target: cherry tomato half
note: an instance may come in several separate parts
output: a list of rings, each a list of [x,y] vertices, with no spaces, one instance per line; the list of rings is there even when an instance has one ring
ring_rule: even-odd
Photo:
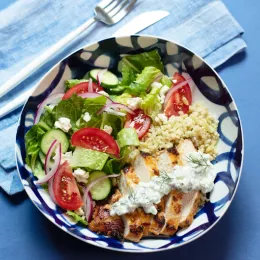
[[[164,112],[167,117],[171,117],[172,115],[177,116],[181,115],[180,114],[179,112],[183,112],[184,114],[188,113],[189,109],[190,104],[191,106],[192,101],[192,97],[191,90],[188,83],[187,84],[178,90],[173,93],[165,106]],[[173,77],[174,85],[176,85],[186,80],[185,79],[181,74],[180,74],[176,72]]]
[[[134,110],[135,114],[127,114],[127,117],[126,122],[124,127],[127,128],[131,128],[131,127],[136,129],[139,139],[141,139],[148,131],[150,127],[151,122],[151,118],[147,115],[146,115],[142,109],[138,109]]]
[[[79,208],[83,205],[83,202],[75,179],[72,173],[72,169],[69,165],[67,161],[66,161],[61,165],[60,165],[58,170],[54,176],[53,179],[53,191],[55,199],[58,205],[64,209],[69,210],[75,210]]]
[[[88,149],[90,149],[110,154],[115,156],[116,157],[120,157],[120,153],[118,145],[114,139],[106,132],[98,128],[82,128],[74,133],[71,138],[71,144],[74,146],[79,146]]]

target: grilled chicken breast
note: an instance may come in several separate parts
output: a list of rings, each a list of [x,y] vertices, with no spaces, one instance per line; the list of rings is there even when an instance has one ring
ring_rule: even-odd
[[[125,167],[121,175],[119,188],[124,196],[128,195],[137,183],[138,184],[140,181],[145,182],[149,182],[151,177],[155,174],[156,170],[155,166],[151,157],[145,154],[142,154],[137,157],[133,166]],[[122,218],[124,222],[125,227],[124,234],[124,238],[135,242],[139,241],[143,236],[147,236],[149,233],[149,228],[152,217],[151,214],[147,214],[141,209],[136,209],[134,212],[123,215]]]
[[[110,216],[110,205],[97,205],[94,209],[93,216],[93,220],[89,223],[89,227],[91,231],[103,234],[109,236],[117,237],[121,237],[124,231],[124,224],[120,216]]]
[[[177,231],[180,221],[181,214],[182,208],[182,198],[183,194],[182,193],[175,190],[172,190],[166,199],[165,212],[165,223],[161,231],[160,230],[160,234],[165,235],[171,236],[172,235]]]
[[[171,191],[168,195],[162,198],[160,203],[156,205],[157,211],[157,215],[146,214],[142,208],[138,208],[134,212],[126,214],[120,217],[118,216],[111,217],[109,211],[111,204],[115,202],[122,196],[127,196],[139,182],[149,182],[152,177],[157,175],[161,172],[171,173],[175,164],[185,165],[186,161],[185,159],[187,154],[196,151],[191,141],[187,140],[183,140],[176,148],[161,151],[157,157],[148,154],[142,153],[137,157],[133,165],[129,165],[124,168],[120,177],[119,188],[114,194],[108,204],[104,206],[97,206],[94,211],[93,218],[89,226],[91,230],[102,233],[106,235],[118,236],[122,233],[124,238],[138,243],[143,236],[154,235],[173,235],[178,229],[178,227],[185,227],[191,224],[200,204],[201,193],[198,191],[193,191],[189,193],[182,193],[175,190]]]
[[[154,216],[152,216],[151,222],[149,228],[149,232],[150,234],[159,235],[161,231],[165,224],[165,198],[163,197],[160,202],[160,203],[156,205],[156,206],[158,213]]]
[[[201,199],[201,192],[199,191],[191,191],[193,192],[185,193],[183,194],[182,203],[182,209],[180,221],[179,227],[186,227],[192,224],[193,219],[199,208]],[[179,164],[185,165],[187,163],[186,162],[185,158],[187,154],[192,152],[196,152],[196,150],[193,144],[190,140],[184,140],[178,145],[177,149],[179,154]]]
[[[191,225],[192,222],[194,217],[198,210],[201,200],[201,195],[200,191],[191,191],[193,192],[185,193],[183,194],[182,201],[182,208],[179,226],[182,228]]]

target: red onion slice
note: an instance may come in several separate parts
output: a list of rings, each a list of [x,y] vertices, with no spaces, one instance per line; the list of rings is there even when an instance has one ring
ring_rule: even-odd
[[[112,104],[107,104],[98,111],[97,114],[100,114],[105,111],[107,112],[112,110],[109,109],[122,109],[126,111],[131,114],[135,114],[135,112],[131,109],[125,105],[118,103],[110,103]]]
[[[173,93],[175,92],[187,84],[189,84],[192,80],[193,79],[189,78],[184,81],[179,83],[173,87],[169,89],[169,90],[166,95],[164,103],[164,107],[165,107]]]
[[[109,175],[100,177],[96,179],[88,185],[84,193],[83,199],[84,205],[84,210],[86,217],[87,221],[90,222],[92,216],[93,210],[93,202],[90,191],[93,186],[99,182],[107,178],[112,178],[117,177],[120,175],[118,174],[112,174],[114,175]]]
[[[58,98],[59,99],[63,99],[62,98],[64,95],[64,93],[56,93],[58,94],[54,94],[48,97],[42,102],[40,104],[38,107],[34,121],[34,124],[37,124],[38,123],[43,112],[46,105],[53,103],[57,103]],[[57,102],[54,102],[55,101]]]
[[[94,98],[102,96],[106,97],[107,101],[106,104],[108,104],[113,103],[112,99],[111,99],[108,97],[102,94],[94,92],[85,92],[87,93],[78,94],[80,97],[85,98]]]
[[[49,149],[46,156],[45,163],[45,167],[44,165],[46,175],[41,179],[35,182],[36,185],[40,185],[46,182],[47,182],[54,176],[58,169],[60,164],[61,158],[61,143],[58,143],[57,140],[54,140]],[[55,157],[53,166],[52,166],[50,170],[50,163],[51,157],[53,153],[55,148],[56,148],[55,153],[56,154]],[[56,147],[57,145],[57,149]]]
[[[93,200],[89,191],[87,192],[85,192],[84,195],[83,199],[84,203],[84,210],[86,218],[87,221],[90,222],[93,212],[94,204],[93,205]]]
[[[88,92],[92,93],[93,91],[94,93],[93,89],[93,85],[92,78],[90,78],[88,82]]]
[[[107,72],[107,69],[103,69],[99,71],[97,75],[97,77],[98,85],[101,86],[102,81],[104,73]]]

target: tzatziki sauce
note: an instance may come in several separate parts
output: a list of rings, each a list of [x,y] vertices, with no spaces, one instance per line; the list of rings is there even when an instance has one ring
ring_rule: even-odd
[[[137,208],[142,207],[146,213],[157,214],[157,210],[154,204],[158,204],[160,202],[161,198],[168,194],[172,190],[178,190],[185,193],[198,190],[204,193],[210,192],[213,188],[216,175],[213,170],[213,166],[210,161],[210,156],[200,152],[195,152],[187,154],[186,163],[184,166],[176,165],[170,173],[160,172],[160,176],[153,176],[149,182],[140,182],[130,191],[128,195],[124,196],[112,205],[110,212],[110,216],[121,215],[132,212]]]

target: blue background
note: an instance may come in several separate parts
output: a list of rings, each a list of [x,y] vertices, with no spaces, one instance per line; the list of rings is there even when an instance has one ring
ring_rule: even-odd
[[[244,37],[248,45],[246,53],[239,54],[217,70],[229,88],[238,106],[243,125],[245,142],[245,158],[242,177],[236,196],[229,209],[223,218],[214,228],[201,238],[183,247],[159,253],[147,254],[131,254],[114,252],[91,246],[72,237],[56,227],[43,216],[30,201],[24,192],[10,197],[0,190],[0,259],[39,259],[45,257],[45,259],[88,259],[92,258],[121,259],[155,259],[159,257],[167,259],[173,258],[185,260],[192,259],[231,260],[260,259],[260,202],[259,198],[260,184],[260,175],[259,170],[260,154],[257,149],[259,144],[258,134],[260,123],[259,117],[260,111],[258,103],[260,92],[259,76],[260,72],[260,52],[259,48],[260,32],[260,21],[259,16],[260,0],[241,0],[237,1],[223,0],[230,11],[246,31]],[[0,9],[5,8],[15,0],[0,0]]]

